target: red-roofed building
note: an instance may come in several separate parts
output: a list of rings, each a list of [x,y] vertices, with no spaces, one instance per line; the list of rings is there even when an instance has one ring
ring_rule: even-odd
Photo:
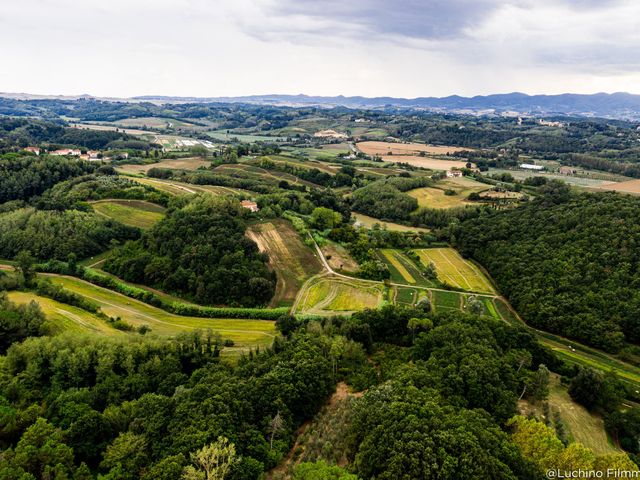
[[[258,212],[259,208],[256,202],[251,201],[247,200],[243,200],[242,202],[241,200],[241,206],[251,211],[252,212]]]

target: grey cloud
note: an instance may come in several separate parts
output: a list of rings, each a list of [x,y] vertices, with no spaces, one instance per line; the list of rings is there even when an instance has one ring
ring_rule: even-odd
[[[578,9],[597,9],[608,8],[620,0],[424,0],[275,0],[264,10],[267,15],[281,18],[301,16],[318,20],[320,25],[315,33],[326,35],[328,24],[348,28],[349,24],[357,32],[364,31],[372,35],[393,36],[430,40],[447,40],[463,37],[465,30],[478,24],[497,9],[506,5],[513,5],[531,9],[549,2],[556,5],[562,4]],[[287,36],[287,31],[270,31],[269,33]],[[296,27],[292,23],[290,32],[296,32]],[[268,21],[264,28],[269,29]],[[340,31],[335,34],[350,32]]]

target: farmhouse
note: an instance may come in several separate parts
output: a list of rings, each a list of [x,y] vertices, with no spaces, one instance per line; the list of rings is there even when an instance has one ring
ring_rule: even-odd
[[[49,155],[58,156],[80,156],[82,152],[78,149],[60,149],[50,152],[49,151]]]
[[[525,163],[519,165],[521,169],[529,170],[540,171],[544,169],[544,167],[539,165],[531,164],[523,164]]]
[[[559,168],[559,173],[563,175],[571,175],[576,173],[576,171],[574,168],[567,166],[563,166]]]
[[[241,206],[251,211],[252,212],[258,212],[259,208],[256,202],[251,201],[247,200],[243,200],[242,202],[241,200]]]
[[[40,155],[40,148],[36,147],[30,147],[32,146],[22,149],[25,151],[33,153],[36,155]]]
[[[461,170],[453,169],[452,170],[448,170],[445,175],[449,178],[456,178],[463,177],[463,173]]]

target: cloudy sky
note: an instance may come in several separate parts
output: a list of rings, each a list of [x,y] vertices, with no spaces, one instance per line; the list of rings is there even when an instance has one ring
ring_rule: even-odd
[[[623,91],[640,94],[640,0],[170,0],[17,0],[0,2],[0,91],[51,94],[90,94],[104,96],[167,95],[194,96],[229,96],[273,93],[415,97],[420,96],[471,95],[517,91],[540,93]]]

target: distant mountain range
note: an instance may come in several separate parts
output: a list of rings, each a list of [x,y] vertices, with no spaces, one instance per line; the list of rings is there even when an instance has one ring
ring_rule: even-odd
[[[260,95],[233,97],[196,97],[142,96],[127,98],[93,97],[88,95],[72,96],[54,96],[0,93],[2,97],[24,100],[43,99],[88,99],[92,98],[108,101],[146,102],[161,103],[244,103],[249,104],[299,107],[304,106],[314,106],[327,108],[340,106],[357,109],[377,109],[388,108],[421,109],[439,112],[461,113],[479,115],[488,115],[575,116],[598,117],[634,120],[640,120],[640,95],[625,93],[615,93],[539,95],[529,95],[520,93],[497,94],[484,96],[464,97],[455,95],[446,97],[423,97],[411,99],[388,97],[380,97],[370,98],[364,97],[289,95]]]

